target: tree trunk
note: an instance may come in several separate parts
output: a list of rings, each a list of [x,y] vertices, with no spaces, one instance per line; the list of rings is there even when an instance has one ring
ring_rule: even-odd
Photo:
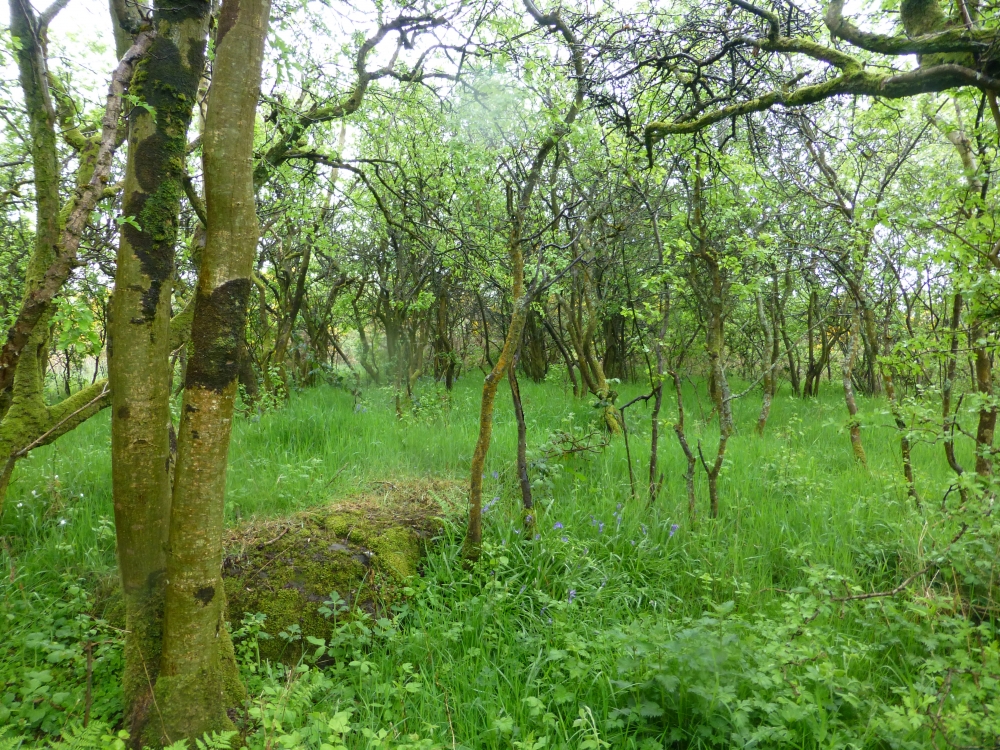
[[[684,416],[683,396],[680,378],[676,372],[671,370],[670,374],[674,384],[678,411],[678,418],[674,425],[674,430],[685,456],[687,462],[685,478],[688,502],[688,511],[689,521],[693,523],[696,517],[696,498],[694,484],[694,479],[696,463],[696,458],[686,438]]]
[[[856,460],[863,466],[867,466],[867,460],[861,438],[860,423],[857,417],[858,410],[852,381],[853,371],[858,349],[858,330],[859,324],[856,304],[849,325],[847,348],[842,366],[842,379],[846,403],[849,414],[849,431],[853,454]]]
[[[545,337],[545,329],[542,323],[541,315],[532,308],[527,314],[520,361],[522,370],[533,382],[539,383],[543,382],[548,371],[548,361]]]
[[[758,318],[762,330],[764,334],[763,359],[764,372],[762,382],[763,400],[756,426],[757,435],[763,436],[770,411],[774,392],[775,368],[778,360],[775,354],[775,340],[771,318],[765,308],[762,295],[758,292],[755,296]]]
[[[204,65],[210,6],[208,0],[165,0],[155,5],[154,25],[158,33],[148,57],[136,73],[131,93],[155,108],[155,116],[141,106],[133,108],[129,121],[128,150],[122,212],[132,220],[122,223],[108,344],[109,374],[112,396],[112,475],[119,568],[126,612],[125,672],[124,677],[125,724],[138,748],[154,712],[152,690],[159,673],[171,484],[169,435],[170,411],[170,307],[174,270],[174,253],[187,147],[187,133]]]
[[[603,370],[606,377],[622,381],[626,379],[625,367],[626,363],[625,328],[625,319],[620,311],[615,311],[604,323],[605,351],[602,364]]]
[[[958,463],[954,448],[954,430],[957,419],[957,413],[952,414],[952,400],[957,368],[957,356],[959,341],[958,335],[963,303],[963,299],[960,293],[956,292],[953,299],[950,330],[950,344],[942,387],[942,402],[944,446],[947,462],[956,475],[960,477],[964,472],[964,468]],[[960,483],[959,487],[964,501],[964,489]]]
[[[893,416],[899,435],[902,461],[908,496],[913,500],[917,508],[920,509],[920,499],[917,493],[911,457],[911,446],[906,422],[904,418],[896,395],[893,377],[890,365],[886,364],[883,369],[882,379],[890,406],[890,410]],[[886,340],[886,349],[888,352],[890,342]]]
[[[533,501],[529,476],[527,469],[526,446],[526,425],[516,372],[516,357],[508,371],[508,376],[517,425],[518,440],[517,445],[517,467],[518,479],[521,491],[524,516],[526,526],[533,526],[534,522],[533,511]]]
[[[469,524],[463,548],[463,556],[468,562],[480,559],[482,539],[482,486],[485,463],[491,440],[494,403],[497,386],[512,361],[514,352],[520,341],[525,319],[530,302],[524,286],[524,260],[522,241],[525,219],[544,164],[549,154],[570,129],[583,105],[584,87],[584,72],[582,54],[575,35],[558,14],[542,15],[530,0],[525,0],[525,7],[539,25],[557,30],[568,44],[576,77],[576,89],[574,98],[563,119],[560,127],[544,139],[537,151],[520,191],[517,208],[512,217],[508,246],[512,281],[512,314],[506,337],[497,362],[485,378],[481,402],[479,431],[471,464]]]
[[[239,363],[258,236],[254,199],[252,160],[255,117],[270,5],[269,0],[225,0],[221,11],[204,138],[204,163],[208,233],[198,284],[192,335],[192,348],[185,387],[171,517],[161,667],[155,691],[159,722],[156,730],[161,741],[171,742],[232,726],[225,710],[238,706],[245,698],[225,624],[225,598],[221,575],[225,480]]]
[[[993,463],[992,450],[997,417],[997,410],[993,402],[992,359],[986,347],[985,332],[981,324],[977,320],[971,327],[970,333],[971,343],[975,356],[976,389],[983,401],[979,411],[975,448],[976,458],[975,469],[977,475],[984,485],[988,485],[992,472]]]
[[[108,178],[117,137],[123,93],[135,66],[150,47],[151,37],[147,32],[139,35],[135,45],[126,50],[112,77],[99,136],[73,145],[78,150],[77,189],[65,207],[60,207],[60,177],[56,135],[56,115],[50,93],[45,46],[46,28],[27,3],[10,2],[11,35],[19,40],[14,51],[30,127],[30,147],[36,212],[34,244],[28,260],[21,306],[0,347],[0,514],[16,461],[35,448],[49,443],[78,426],[110,403],[107,382],[94,379],[94,383],[51,407],[44,398],[44,381],[49,349],[49,324],[54,310],[53,301],[72,271],[80,238]]]
[[[547,318],[543,318],[543,324],[557,346],[566,364],[568,377],[571,383],[575,397],[579,397],[580,393],[580,387],[578,383],[574,369],[575,365],[570,354],[557,331],[553,328],[551,323]]]

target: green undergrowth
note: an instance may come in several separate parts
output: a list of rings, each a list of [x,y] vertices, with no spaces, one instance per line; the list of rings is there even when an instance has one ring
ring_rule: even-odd
[[[752,433],[760,397],[754,392],[736,403],[737,426],[720,482],[721,517],[707,519],[703,471],[698,475],[699,516],[687,519],[683,456],[669,427],[675,410],[665,401],[660,456],[665,478],[661,496],[648,508],[644,493],[650,414],[637,404],[627,412],[639,497],[632,500],[623,441],[591,432],[597,410],[555,382],[523,385],[537,522],[530,534],[523,526],[513,462],[516,433],[506,391],[501,391],[486,484],[484,559],[470,571],[460,564],[462,523],[446,520],[433,528],[437,541],[384,607],[367,607],[339,580],[306,598],[313,629],[306,634],[250,610],[231,626],[251,701],[240,718],[248,748],[637,748],[857,748],[994,747],[1000,734],[1000,651],[994,619],[998,530],[993,517],[941,512],[957,502],[941,446],[918,444],[914,453],[922,510],[917,510],[902,482],[896,433],[883,401],[861,401],[868,469],[854,465],[845,428],[846,411],[834,385],[809,402],[779,392],[765,437]],[[19,466],[0,528],[6,547],[0,555],[0,722],[34,746],[83,722],[88,657],[92,674],[90,722],[114,743],[119,712],[120,634],[93,613],[93,600],[113,566],[107,420],[104,414]],[[479,377],[462,379],[449,399],[435,384],[421,384],[414,407],[397,421],[391,392],[370,388],[359,402],[344,390],[324,387],[296,393],[284,408],[239,419],[235,427],[226,511],[234,531],[253,527],[269,542],[295,517],[305,529],[331,500],[371,487],[373,481],[464,479],[477,427]],[[716,434],[703,386],[685,389],[690,441],[713,456]],[[561,458],[554,452],[567,438],[595,448]],[[277,645],[302,657],[289,665],[267,658]],[[339,526],[333,535],[369,549],[375,544]],[[642,391],[624,384],[620,404]]]

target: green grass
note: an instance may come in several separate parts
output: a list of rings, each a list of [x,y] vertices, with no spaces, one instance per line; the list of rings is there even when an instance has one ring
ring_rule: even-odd
[[[824,383],[821,398],[804,402],[779,393],[764,438],[752,433],[760,399],[756,390],[735,404],[737,426],[720,484],[721,517],[709,520],[703,470],[698,469],[699,520],[687,522],[683,456],[670,427],[675,405],[665,398],[660,458],[666,478],[658,503],[647,509],[643,488],[648,468],[649,410],[637,404],[628,413],[640,501],[631,500],[623,442],[617,438],[602,453],[559,460],[537,488],[539,538],[524,540],[513,463],[516,435],[507,390],[500,393],[484,493],[498,499],[487,515],[484,561],[469,573],[458,562],[462,528],[451,528],[426,561],[424,574],[394,623],[342,626],[328,645],[339,657],[336,665],[302,672],[296,680],[268,665],[245,664],[260,716],[280,715],[289,746],[318,747],[320,738],[337,738],[326,721],[340,710],[352,710],[347,746],[509,748],[576,747],[923,747],[934,741],[967,744],[1000,733],[998,693],[960,664],[976,660],[995,675],[995,629],[950,613],[947,592],[837,603],[846,592],[890,589],[923,564],[929,549],[945,547],[954,526],[916,511],[902,484],[897,434],[881,401],[862,402],[868,469],[854,465],[845,428],[846,412],[837,386]],[[23,731],[51,731],[82,715],[79,641],[88,627],[102,638],[103,717],[115,720],[116,634],[89,622],[73,625],[87,593],[114,565],[108,422],[106,413],[18,465],[0,528],[9,552],[1,552],[0,604],[9,617],[0,619],[0,706],[38,698],[35,719],[13,712]],[[321,503],[370,482],[404,476],[465,477],[477,428],[480,377],[460,380],[449,400],[432,383],[421,384],[415,413],[397,421],[389,391],[369,389],[359,405],[345,390],[324,386],[295,394],[282,410],[237,420],[231,452],[226,510],[228,520],[284,514]],[[593,422],[591,402],[573,398],[560,383],[524,384],[529,450],[542,445],[552,431]],[[951,479],[939,445],[915,448],[919,487],[927,505],[939,503]],[[701,440],[709,461],[717,443],[706,395],[689,383],[685,393],[691,444]],[[642,392],[626,384],[619,403]],[[252,628],[240,635],[245,648],[252,643]],[[264,746],[260,731],[248,743]]]

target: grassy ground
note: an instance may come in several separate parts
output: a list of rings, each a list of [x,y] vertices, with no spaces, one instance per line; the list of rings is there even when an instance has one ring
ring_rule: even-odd
[[[484,561],[472,572],[457,564],[462,528],[449,529],[393,622],[336,624],[325,648],[336,663],[289,672],[253,659],[260,623],[234,623],[254,701],[252,747],[340,747],[597,748],[708,747],[925,747],[937,741],[975,745],[999,730],[997,689],[983,686],[983,674],[997,674],[993,625],[956,616],[943,593],[838,602],[845,594],[890,589],[923,566],[929,549],[944,547],[953,529],[917,513],[902,487],[897,436],[881,402],[862,403],[869,469],[854,465],[845,429],[845,410],[836,386],[825,384],[821,398],[805,402],[779,393],[765,438],[752,434],[760,397],[755,392],[736,403],[737,426],[720,484],[721,517],[708,520],[704,473],[698,468],[699,520],[687,521],[682,455],[670,427],[675,405],[665,403],[660,456],[666,478],[659,502],[647,509],[642,490],[648,464],[649,412],[640,405],[630,408],[631,444],[641,501],[631,501],[624,446],[620,437],[600,453],[536,463],[537,537],[525,539],[513,466],[515,430],[506,389],[501,393],[485,488],[489,504]],[[113,723],[119,705],[114,675],[120,667],[119,634],[84,615],[95,589],[114,566],[108,422],[106,413],[20,463],[0,526],[6,549],[0,552],[0,608],[0,719],[38,737],[83,717],[85,642],[96,642],[92,715]],[[359,404],[344,390],[324,386],[299,393],[281,410],[237,420],[232,447],[226,513],[230,521],[303,509],[373,481],[405,476],[465,477],[477,426],[479,377],[466,377],[449,398],[433,384],[422,384],[413,413],[397,421],[389,392],[371,388]],[[556,383],[522,385],[533,458],[554,430],[590,429],[595,410]],[[951,480],[939,447],[918,446],[915,453],[921,494],[937,503]],[[715,439],[705,392],[687,384],[688,437],[714,456]],[[620,403],[641,391],[626,385]]]

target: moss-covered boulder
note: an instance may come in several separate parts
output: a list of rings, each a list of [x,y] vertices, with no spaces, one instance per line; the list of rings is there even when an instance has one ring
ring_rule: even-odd
[[[302,636],[328,636],[331,624],[317,611],[334,591],[353,609],[379,615],[396,597],[407,578],[416,574],[426,543],[441,531],[444,517],[455,512],[465,495],[461,484],[444,481],[412,480],[376,483],[369,491],[289,517],[248,524],[233,529],[227,540],[223,572],[228,603],[228,619],[235,628],[248,614],[266,614],[265,629],[273,638],[261,642],[261,657],[288,661],[299,658],[298,646],[276,636],[297,624]]]
[[[407,578],[417,574],[426,545],[443,529],[443,520],[465,506],[466,490],[459,482],[439,480],[396,480],[374,483],[363,492],[287,517],[253,521],[228,530],[223,570],[228,606],[227,618],[235,629],[247,615],[261,613],[266,616],[264,628],[272,637],[260,642],[262,658],[295,662],[301,653],[298,643],[276,637],[297,625],[303,638],[329,636],[330,623],[317,611],[334,591],[348,604],[347,618],[360,611],[379,616],[399,594]],[[95,614],[124,628],[124,613],[116,576],[97,592]]]

